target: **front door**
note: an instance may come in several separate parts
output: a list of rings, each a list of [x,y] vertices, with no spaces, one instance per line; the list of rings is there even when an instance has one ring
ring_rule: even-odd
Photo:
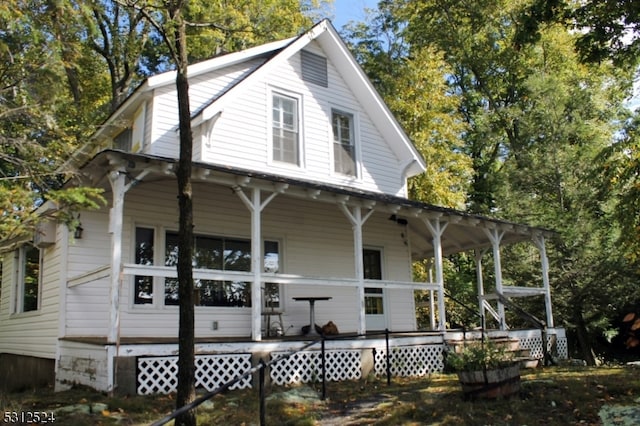
[[[366,327],[367,331],[384,330],[387,326],[386,321],[385,310],[384,289],[375,287],[365,287],[365,309]],[[369,279],[382,280],[382,272],[381,251],[376,249],[363,249],[364,278]]]

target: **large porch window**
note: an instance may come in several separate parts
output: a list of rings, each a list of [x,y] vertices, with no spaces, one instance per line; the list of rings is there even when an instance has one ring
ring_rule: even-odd
[[[226,271],[240,271],[249,272],[251,268],[251,241],[247,239],[240,239],[200,235],[193,236],[195,241],[193,267]],[[251,286],[250,282],[209,280],[200,279],[195,280],[196,306],[239,307],[251,307]],[[167,232],[165,240],[165,266],[176,266],[178,257],[178,234],[174,232]],[[164,305],[179,305],[178,292],[178,280],[174,278],[165,278],[164,289]],[[278,243],[273,241],[265,241],[265,265],[274,265],[277,271],[278,259]],[[279,290],[276,298],[279,304]]]

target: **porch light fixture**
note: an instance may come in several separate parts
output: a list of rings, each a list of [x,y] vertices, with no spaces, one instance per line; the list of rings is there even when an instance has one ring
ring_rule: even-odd
[[[389,218],[390,221],[393,221],[400,225],[407,225],[408,223],[407,219],[397,217],[395,214],[392,214]]]
[[[74,238],[77,239],[82,239],[83,229],[80,223],[74,230]]]
[[[82,239],[83,231],[83,229],[80,220],[80,216],[79,213],[77,219],[76,217],[77,223],[77,225],[74,230],[74,238],[77,239]]]

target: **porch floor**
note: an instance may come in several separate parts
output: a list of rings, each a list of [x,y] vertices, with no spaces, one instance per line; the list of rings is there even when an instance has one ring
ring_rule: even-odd
[[[134,345],[138,344],[142,345],[157,344],[178,344],[178,337],[165,337],[139,336],[137,337],[121,337],[119,341],[119,345]],[[199,337],[195,338],[195,343],[245,343],[253,342],[250,336],[234,336],[232,337]],[[384,338],[385,331],[371,331],[362,336],[355,333],[343,333],[327,336],[327,340],[357,339],[375,339]],[[58,340],[73,342],[96,345],[109,345],[107,336],[66,336]],[[309,336],[300,334],[298,335],[293,335],[262,337],[262,342],[282,342],[305,341],[318,340],[320,336]],[[425,331],[405,332],[399,333],[389,332],[389,335],[396,337],[403,336],[407,337],[414,336],[426,336],[424,335],[438,336],[443,334],[442,331]]]

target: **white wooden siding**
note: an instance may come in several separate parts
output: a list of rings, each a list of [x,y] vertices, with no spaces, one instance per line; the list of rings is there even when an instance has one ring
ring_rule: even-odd
[[[194,129],[195,142],[194,153],[195,160],[280,174],[287,176],[356,187],[362,189],[402,196],[407,194],[402,166],[370,118],[359,103],[336,68],[328,61],[329,88],[325,88],[301,80],[301,61],[299,53],[283,63],[265,78],[258,81],[252,81],[239,96],[226,106],[213,127],[210,139],[201,138],[202,128]],[[270,143],[271,113],[268,109],[270,89],[287,92],[300,96],[302,100],[301,129],[301,167],[296,167],[271,161]],[[176,93],[173,84],[155,90],[153,101],[149,108],[153,113],[153,119],[150,125],[152,144],[146,152],[150,154],[178,158],[177,107]],[[361,165],[359,178],[355,179],[337,174],[333,172],[332,150],[331,111],[333,107],[353,113],[356,120],[358,152]],[[227,88],[237,82],[262,63],[263,59],[255,59],[248,63],[238,65],[194,77],[190,82],[191,112],[195,113]],[[313,42],[304,49],[316,54],[326,56],[317,43]]]
[[[175,85],[167,85],[154,91],[152,124],[150,128],[151,132],[152,145],[147,152],[151,154],[173,158],[177,158],[179,154],[178,115]],[[255,59],[246,63],[239,64],[228,67],[223,70],[218,70],[192,78],[189,82],[190,109],[192,114],[196,112],[252,70],[262,63],[265,59]],[[200,152],[200,147],[194,147],[194,152]]]
[[[0,352],[51,359],[55,358],[58,333],[59,290],[59,278],[61,265],[60,252],[60,226],[57,226],[57,244],[41,250],[43,257],[38,310],[16,314],[12,314],[10,299],[15,296],[15,272],[18,267],[14,253],[6,253],[3,267],[2,288],[0,303]]]
[[[109,278],[104,279],[66,288],[66,325],[65,336],[105,336],[109,326]],[[108,209],[104,207],[101,211],[83,212],[81,218],[84,233],[83,238],[70,242],[68,250],[68,264],[67,279],[69,280],[110,264],[111,240],[108,231]]]
[[[354,278],[353,249],[353,236],[351,225],[336,205],[292,198],[281,193],[265,208],[263,215],[263,238],[281,242],[281,268],[284,273],[321,277]],[[124,263],[133,263],[133,235],[136,225],[156,227],[156,265],[163,262],[164,232],[177,229],[178,214],[173,181],[160,182],[142,182],[126,195],[123,246]],[[250,238],[250,215],[243,203],[229,188],[203,183],[194,183],[194,220],[196,233],[244,238]],[[284,320],[286,328],[293,324],[292,333],[298,333],[300,328],[308,323],[308,304],[293,301],[292,297],[308,295],[328,295],[334,298],[330,301],[317,303],[317,323],[323,324],[332,319],[342,332],[357,331],[357,311],[359,304],[354,287],[285,285],[283,294]],[[108,324],[108,305],[109,283],[107,278],[67,289],[67,336],[83,336],[106,335]],[[126,278],[121,291],[121,319],[120,332],[122,337],[176,337],[178,330],[178,309],[174,306],[163,306],[161,291],[156,306],[133,306],[132,279]],[[364,227],[364,244],[384,248],[386,280],[411,281],[411,273],[408,250],[401,235],[401,227],[387,219],[388,215],[380,213],[372,216]],[[197,337],[250,336],[250,308],[196,307],[196,333]],[[77,241],[70,249],[74,257],[83,259],[74,263],[76,274],[92,270],[108,261],[108,235],[106,231],[107,216],[103,211],[81,216],[86,235],[103,234],[102,243],[89,243],[89,238]],[[399,329],[412,329],[415,322],[414,310],[407,308],[414,302],[411,291],[387,290],[391,323]],[[213,320],[218,322],[218,330],[212,330]],[[164,288],[161,278],[156,290]],[[79,264],[86,265],[83,271],[79,269]]]
[[[300,54],[296,54],[263,80],[256,82],[224,111],[214,126],[211,139],[202,149],[203,161],[272,172],[298,178],[310,179],[396,195],[404,195],[405,188],[401,168],[397,159],[334,66],[328,61],[329,88],[326,88],[305,82],[301,78],[301,65]],[[282,167],[270,161],[271,155],[267,148],[270,135],[271,115],[268,106],[269,88],[302,96],[303,110],[301,118],[303,167]],[[360,179],[355,179],[335,174],[333,170],[332,153],[331,113],[332,107],[354,113],[357,122],[359,151],[362,165]],[[325,55],[316,43],[312,43],[307,49],[317,54]]]

